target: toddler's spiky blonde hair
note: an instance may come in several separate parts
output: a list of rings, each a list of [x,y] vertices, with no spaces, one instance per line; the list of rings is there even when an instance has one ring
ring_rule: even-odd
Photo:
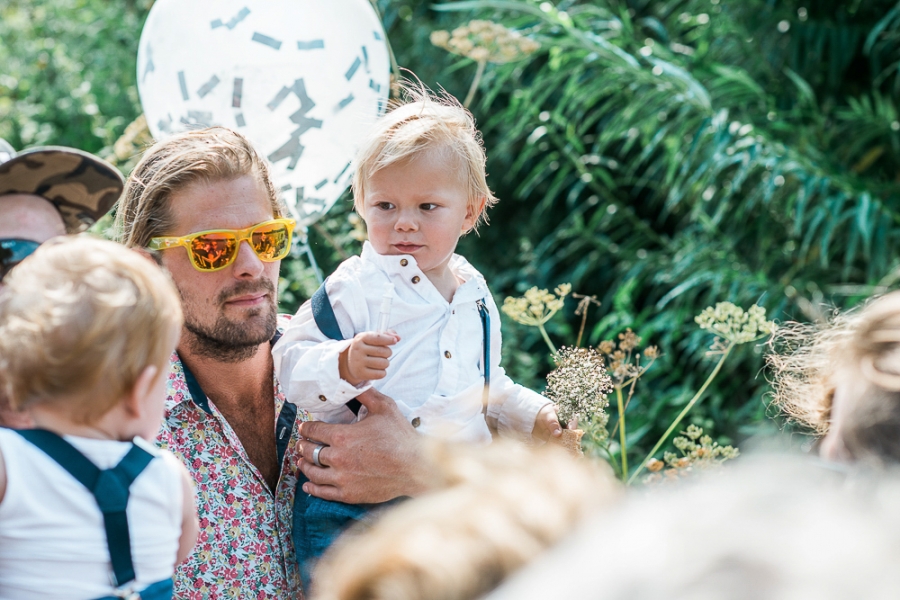
[[[401,100],[392,103],[391,110],[377,120],[358,152],[352,186],[355,210],[365,218],[365,200],[368,180],[381,169],[409,159],[425,151],[435,149],[446,151],[456,159],[456,164],[448,164],[448,168],[456,168],[467,187],[468,205],[478,216],[475,227],[481,222],[487,222],[486,210],[497,202],[486,181],[486,156],[480,134],[476,128],[474,116],[448,93],[435,94],[421,84],[414,86],[406,82],[401,93]]]

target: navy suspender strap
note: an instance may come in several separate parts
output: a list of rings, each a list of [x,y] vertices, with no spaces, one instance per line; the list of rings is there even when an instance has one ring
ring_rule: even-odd
[[[155,456],[134,444],[118,465],[111,469],[101,470],[73,446],[55,433],[45,430],[34,429],[17,431],[21,436],[44,452],[90,491],[93,495],[103,515],[107,541],[116,588],[136,579],[132,556],[129,530],[126,510],[129,498],[129,488]]]
[[[487,413],[490,387],[490,350],[491,346],[490,333],[490,315],[483,299],[476,302],[477,308],[482,321],[483,337],[483,369],[485,382],[484,386],[482,402],[482,412],[487,417]]]
[[[313,316],[317,326],[324,335],[330,339],[335,340],[343,340],[344,338],[338,323],[332,306],[325,287],[324,281],[311,298],[311,305]],[[353,412],[354,415],[358,415],[362,405],[358,400],[354,399],[346,403],[346,407]]]
[[[343,340],[344,338],[339,326],[332,306],[325,287],[324,282],[311,297],[311,307],[315,323],[323,334],[331,340]],[[483,347],[483,367],[485,382],[483,397],[483,413],[487,415],[487,400],[489,395],[490,381],[490,314],[483,299],[476,302],[482,325],[484,342]],[[358,400],[353,399],[346,405],[354,414],[358,414],[361,406]]]
[[[311,305],[313,316],[317,326],[324,335],[330,339],[335,340],[344,340],[332,306],[326,290],[324,282],[311,297]]]

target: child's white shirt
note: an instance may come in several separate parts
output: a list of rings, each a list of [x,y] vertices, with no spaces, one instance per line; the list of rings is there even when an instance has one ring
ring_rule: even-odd
[[[310,302],[304,303],[273,349],[276,373],[288,400],[309,412],[316,419],[328,422],[351,422],[355,415],[344,405],[370,386],[395,400],[403,414],[423,433],[461,442],[490,443],[491,436],[482,411],[483,377],[483,327],[476,303],[483,300],[489,312],[491,325],[489,421],[503,435],[529,439],[539,410],[549,403],[547,398],[513,382],[500,366],[501,347],[500,316],[483,276],[460,255],[453,255],[449,266],[463,282],[448,303],[409,255],[379,255],[367,241],[360,256],[345,260],[326,281],[326,290],[344,340],[330,340],[320,331],[314,320]],[[356,334],[376,330],[385,282],[395,285],[389,327],[397,332],[402,340],[393,346],[386,377],[357,387],[339,378],[338,358]]]
[[[47,598],[80,600],[113,595],[115,588],[111,583],[112,570],[102,514],[92,493],[44,452],[12,430],[0,428],[0,446],[7,475],[7,487],[0,505],[0,600],[34,600]],[[156,457],[132,483],[127,509],[132,555],[136,578],[132,585],[138,589],[173,576],[183,519],[183,487],[180,463],[175,456],[137,438],[135,442]],[[101,469],[114,468],[131,448],[131,443],[66,436],[66,440]]]

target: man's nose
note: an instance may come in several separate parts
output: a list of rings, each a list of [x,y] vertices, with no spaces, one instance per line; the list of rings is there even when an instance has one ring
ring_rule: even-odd
[[[256,278],[260,276],[264,269],[264,265],[252,248],[247,240],[242,240],[238,248],[238,253],[233,266],[233,274],[235,278]]]

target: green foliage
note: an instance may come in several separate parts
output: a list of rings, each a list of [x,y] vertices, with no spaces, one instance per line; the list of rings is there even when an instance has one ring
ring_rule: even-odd
[[[112,145],[127,125],[140,114],[135,77],[137,47],[140,29],[153,0],[134,0],[115,2],[99,0],[5,0],[0,5],[0,135],[17,148],[48,144],[72,146],[95,152]]]

